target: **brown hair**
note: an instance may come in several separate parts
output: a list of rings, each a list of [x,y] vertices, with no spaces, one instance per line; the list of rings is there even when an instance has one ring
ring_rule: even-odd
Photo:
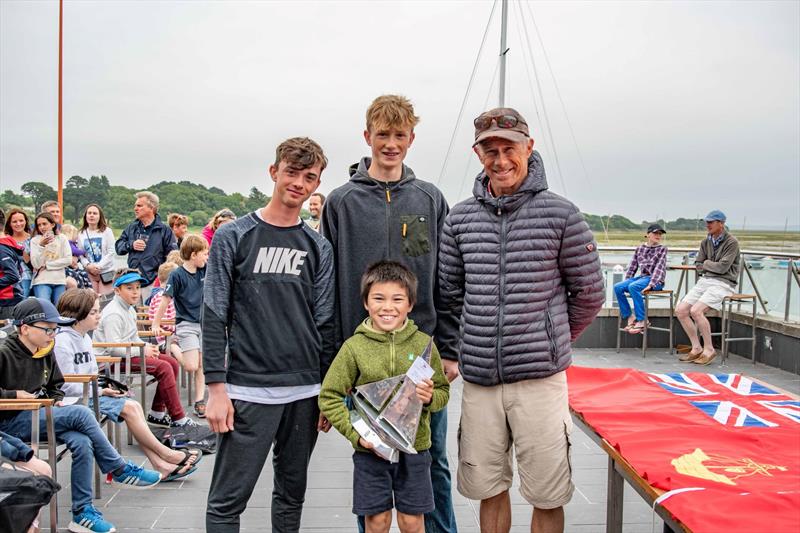
[[[118,279],[124,275],[131,273],[136,273],[141,275],[141,272],[137,269],[136,269],[125,267],[119,269],[115,272],[113,280],[115,283],[117,279]]]
[[[168,224],[170,228],[174,228],[175,226],[184,225],[188,225],[188,217],[185,215],[177,213],[172,213],[168,215]]]
[[[316,196],[319,197],[320,201],[320,203],[324,205],[326,198],[324,194],[317,192],[313,193],[312,193],[309,198]]]
[[[38,219],[43,218],[49,222],[54,226],[53,231],[54,235],[59,234],[58,226],[56,221],[54,217],[49,213],[44,211],[38,214],[37,214],[34,220],[34,226],[33,235],[43,235],[40,231],[38,225]]]
[[[22,214],[24,218],[25,222],[25,232],[29,231],[30,222],[26,212],[19,208],[13,208],[7,213],[5,221],[4,230],[5,234],[9,236],[13,236],[13,230],[11,224],[11,220],[14,214]]]
[[[210,219],[209,224],[212,230],[216,231],[219,227],[221,222],[224,220],[237,220],[236,214],[231,210],[226,208],[219,211]]]
[[[98,296],[92,289],[85,288],[83,289],[72,289],[65,291],[58,301],[57,308],[60,315],[80,321],[85,319],[89,314]]]
[[[175,264],[180,267],[184,261],[181,255],[180,250],[173,250],[169,252],[166,258],[166,262],[170,262]]]
[[[296,137],[285,140],[277,147],[274,166],[278,167],[281,161],[285,161],[290,166],[297,169],[306,169],[319,164],[321,172],[326,168],[328,161],[320,145],[308,137]]]
[[[361,281],[361,297],[363,302],[366,303],[372,286],[378,283],[382,283],[395,282],[402,286],[406,291],[409,302],[412,306],[416,303],[417,291],[417,279],[414,273],[401,263],[394,261],[380,261],[369,266],[363,275]]]
[[[85,207],[82,220],[82,225],[80,229],[80,233],[86,231],[89,227],[86,216],[86,211],[87,213],[89,207],[93,207],[97,208],[99,213],[99,217],[97,227],[97,231],[103,232],[108,228],[108,223],[105,217],[102,208],[98,204],[94,203],[90,203]]]
[[[190,234],[185,236],[181,244],[180,251],[180,255],[183,260],[187,261],[191,259],[193,253],[200,252],[209,248],[208,243],[205,238],[195,234]]]
[[[179,265],[173,262],[166,262],[161,264],[158,270],[157,276],[162,288],[168,280],[169,276]]]
[[[382,95],[375,99],[367,110],[366,117],[366,122],[367,130],[370,132],[377,128],[388,128],[392,127],[413,129],[419,122],[419,117],[414,114],[414,110],[410,100],[403,96],[397,95]]]

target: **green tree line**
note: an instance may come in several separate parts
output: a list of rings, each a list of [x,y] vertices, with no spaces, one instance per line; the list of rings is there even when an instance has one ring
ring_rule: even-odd
[[[239,193],[226,194],[221,188],[204,186],[184,180],[178,182],[162,181],[146,189],[159,195],[161,204],[158,212],[165,218],[167,214],[175,212],[187,215],[192,226],[203,226],[216,211],[225,208],[231,209],[239,216],[264,206],[269,200],[268,196],[254,186],[247,197]],[[87,179],[80,176],[72,176],[66,181],[64,191],[64,219],[78,223],[87,203],[98,203],[114,228],[122,228],[133,219],[132,209],[135,193],[139,190],[111,184],[105,174]],[[704,227],[703,221],[698,219],[681,218],[671,221],[664,220],[635,222],[621,215],[603,216],[583,213],[591,229],[596,232],[612,231],[643,230],[651,223],[658,222],[667,229],[693,231]],[[0,194],[0,206],[7,210],[11,206],[23,207],[34,213],[38,213],[43,202],[57,199],[57,191],[45,183],[32,181],[21,185],[20,194],[8,189]]]
[[[264,206],[269,200],[268,196],[255,187],[251,188],[249,196],[238,193],[227,194],[221,189],[185,181],[176,182],[162,181],[145,189],[158,195],[160,200],[159,214],[165,218],[170,213],[175,212],[187,215],[192,226],[204,226],[217,210],[225,208],[230,209],[239,216]],[[86,205],[95,203],[101,206],[112,227],[121,228],[128,224],[133,218],[132,208],[135,200],[135,193],[143,189],[134,189],[111,184],[105,175],[88,177],[72,176],[64,184],[64,220],[79,223]],[[22,185],[19,194],[9,189],[0,193],[0,207],[6,210],[15,206],[24,208],[33,214],[39,212],[44,202],[57,199],[57,191],[45,183],[32,181]]]

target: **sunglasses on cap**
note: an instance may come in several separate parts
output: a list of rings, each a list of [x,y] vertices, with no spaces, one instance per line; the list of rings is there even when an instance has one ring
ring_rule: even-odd
[[[477,117],[474,121],[474,126],[477,130],[481,131],[489,129],[493,121],[496,123],[498,128],[505,129],[510,129],[515,127],[520,123],[526,124],[525,122],[516,116],[508,114],[503,115],[493,116],[484,116],[484,115]]]

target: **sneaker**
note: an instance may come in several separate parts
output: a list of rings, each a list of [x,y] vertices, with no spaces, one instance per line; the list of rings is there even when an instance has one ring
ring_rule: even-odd
[[[86,505],[80,513],[73,515],[73,519],[68,526],[68,531],[75,533],[112,533],[117,531],[114,525],[104,519],[101,513],[91,505]]]
[[[156,417],[151,414],[147,414],[147,423],[154,426],[162,427],[166,428],[170,427],[172,421],[169,415],[170,414],[166,414],[162,417]]]
[[[158,484],[161,480],[161,475],[159,472],[142,468],[129,461],[126,465],[122,474],[118,476],[114,474],[113,478],[115,482],[130,488],[144,489],[152,487]]]
[[[205,425],[201,424],[194,420],[190,418],[183,424],[179,424],[175,422],[171,422],[170,427],[175,428],[187,428],[200,427]]]

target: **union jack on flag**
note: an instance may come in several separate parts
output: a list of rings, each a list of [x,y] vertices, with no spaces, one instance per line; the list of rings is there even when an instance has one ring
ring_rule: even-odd
[[[777,424],[760,417],[746,408],[735,404],[729,401],[692,401],[690,403],[721,424],[734,427],[777,427]]]
[[[670,393],[680,396],[704,396],[715,395],[718,394],[705,388],[695,381],[690,378],[684,373],[648,373],[648,378],[653,382],[657,384]]]
[[[786,417],[795,422],[800,423],[800,401],[794,400],[782,400],[778,401],[758,401],[757,403],[765,407],[782,416]]]
[[[780,393],[739,374],[716,374],[710,376],[714,382],[722,386],[739,395],[747,396],[756,395],[762,395],[775,396],[780,395]]]

